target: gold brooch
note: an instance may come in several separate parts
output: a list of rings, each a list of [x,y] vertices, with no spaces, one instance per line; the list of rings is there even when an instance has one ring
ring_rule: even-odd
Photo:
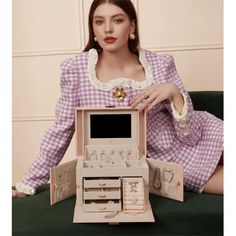
[[[123,102],[125,97],[127,96],[127,93],[125,92],[123,87],[118,87],[114,90],[116,91],[112,93],[112,96],[116,98],[118,102]]]

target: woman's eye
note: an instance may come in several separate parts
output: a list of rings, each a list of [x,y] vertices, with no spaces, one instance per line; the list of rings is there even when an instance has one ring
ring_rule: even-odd
[[[96,20],[95,23],[96,25],[100,25],[104,22],[101,20]]]
[[[122,23],[123,21],[123,19],[115,19],[114,22],[118,24]]]

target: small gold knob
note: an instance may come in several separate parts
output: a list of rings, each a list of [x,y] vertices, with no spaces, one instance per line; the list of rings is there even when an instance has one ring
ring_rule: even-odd
[[[106,207],[99,207],[99,210],[106,210]]]

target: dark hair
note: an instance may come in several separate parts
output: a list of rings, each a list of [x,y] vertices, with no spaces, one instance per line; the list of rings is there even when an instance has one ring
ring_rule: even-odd
[[[105,3],[109,3],[117,6],[123,10],[128,16],[130,21],[135,23],[135,34],[136,38],[133,40],[128,39],[130,40],[128,42],[129,50],[133,53],[137,54],[138,52],[137,47],[138,49],[139,43],[139,35],[137,17],[136,11],[131,1],[132,0],[94,0],[90,8],[88,20],[89,34],[89,39],[87,44],[83,51],[88,51],[92,48],[94,48],[100,50],[102,49],[98,43],[98,42],[93,41],[95,36],[93,30],[93,19],[94,13],[97,7]]]

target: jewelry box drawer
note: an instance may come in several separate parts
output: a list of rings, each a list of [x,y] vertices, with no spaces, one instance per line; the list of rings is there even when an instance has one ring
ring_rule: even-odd
[[[133,197],[131,198],[127,198],[123,200],[123,203],[129,205],[131,204],[144,205],[144,198],[142,197]]]
[[[144,205],[142,204],[135,204],[137,205],[131,204],[125,204],[123,207],[123,212],[125,212],[129,213],[134,212],[132,213],[137,212],[137,213],[140,212],[144,212]]]
[[[88,179],[84,178],[84,188],[110,188],[108,187],[113,188],[111,187],[115,188],[117,187],[118,189],[121,185],[121,183],[120,178],[112,179]]]
[[[143,178],[137,177],[138,178],[125,177],[127,178],[123,178],[123,192],[125,196],[144,195],[144,189]]]
[[[124,193],[124,195],[123,193],[124,198],[129,198],[133,196],[137,197],[141,197],[144,196],[144,191],[142,190],[143,191],[131,192],[127,192],[126,190],[126,193],[123,189]]]
[[[144,186],[143,178],[137,177],[138,178],[125,177],[127,178],[123,178],[123,212],[132,213],[144,212],[145,201]]]
[[[99,212],[116,211],[121,211],[121,200],[117,200],[111,201],[112,200],[106,201],[96,200],[98,201],[85,200],[84,204],[83,205],[83,210],[89,212]]]
[[[102,189],[96,189],[92,188],[94,189],[85,189],[84,192],[84,199],[121,199],[121,192],[120,188],[116,188]]]

